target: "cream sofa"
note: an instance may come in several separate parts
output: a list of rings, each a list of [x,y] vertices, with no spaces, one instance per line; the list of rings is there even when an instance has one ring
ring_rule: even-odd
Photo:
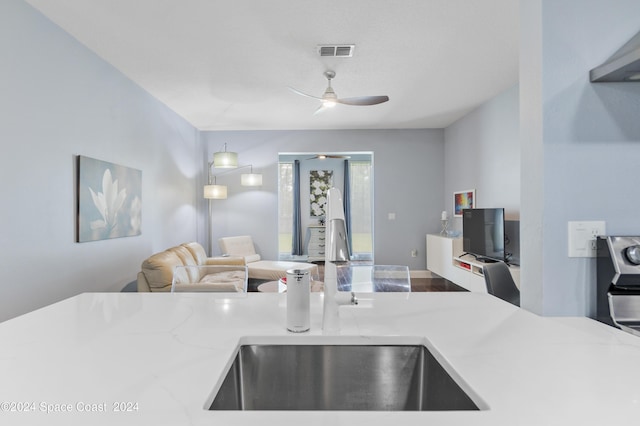
[[[199,265],[195,266],[175,266],[171,292],[246,292],[248,287],[248,271],[246,265]]]
[[[138,292],[171,292],[174,279],[182,287],[176,291],[189,291],[189,285],[193,291],[235,291],[239,292],[246,291],[248,277],[244,259],[240,257],[208,258],[202,245],[196,242],[192,242],[173,247],[159,253],[154,254],[142,262],[141,269],[137,276],[137,282]],[[235,269],[223,266],[236,265]],[[214,265],[221,265],[217,270]]]
[[[261,260],[261,256],[257,254],[251,236],[232,236],[218,239],[219,246],[223,254],[233,258],[241,257],[248,268],[249,278],[270,281],[278,280],[286,276],[286,270],[293,269],[308,270],[312,279],[318,278],[318,268],[315,264],[303,262],[275,261],[265,260]]]

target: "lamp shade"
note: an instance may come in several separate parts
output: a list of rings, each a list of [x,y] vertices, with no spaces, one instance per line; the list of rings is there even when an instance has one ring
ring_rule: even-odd
[[[219,168],[238,168],[238,154],[234,152],[222,151],[214,153],[213,160],[214,167]]]
[[[241,174],[241,185],[244,186],[261,186],[262,184],[262,174],[253,173],[250,173],[246,174]]]
[[[227,186],[223,185],[217,185],[204,185],[204,199],[227,199]]]

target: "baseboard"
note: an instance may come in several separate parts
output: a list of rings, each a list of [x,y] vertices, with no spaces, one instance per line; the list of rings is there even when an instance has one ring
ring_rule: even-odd
[[[440,277],[428,270],[410,270],[410,277],[413,278],[438,278]]]

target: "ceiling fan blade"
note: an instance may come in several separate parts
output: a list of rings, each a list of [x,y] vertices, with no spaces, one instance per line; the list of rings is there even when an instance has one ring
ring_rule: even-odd
[[[350,159],[351,157],[347,155],[342,155],[322,154],[317,154],[317,155],[307,158],[305,158],[305,160],[326,159]]]
[[[321,113],[330,108],[327,107],[323,104],[321,104],[316,110],[313,114],[314,115],[320,114]]]
[[[389,96],[362,96],[360,97],[354,97],[341,99],[337,99],[336,102],[342,104],[348,105],[363,106],[375,105],[389,101]]]
[[[310,95],[309,95],[291,87],[288,87],[289,90],[299,95],[315,99],[320,100],[322,100],[322,98]]]

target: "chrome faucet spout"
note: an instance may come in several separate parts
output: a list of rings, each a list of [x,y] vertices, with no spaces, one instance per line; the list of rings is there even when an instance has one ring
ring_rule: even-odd
[[[350,253],[346,230],[345,219],[335,218],[329,221],[327,227],[327,231],[325,234],[327,238],[326,257],[326,261],[344,263],[350,261]]]
[[[325,262],[324,300],[323,311],[323,323],[322,328],[324,334],[337,334],[340,329],[340,306],[349,305],[358,305],[358,300],[354,292],[340,292],[337,288],[337,265],[333,262]]]
[[[345,223],[345,219],[341,193],[337,188],[330,188],[327,194],[327,203],[326,207],[327,215],[326,235],[327,241],[325,263],[323,319],[323,334],[336,334],[339,330],[339,306],[358,303],[354,293],[342,293],[338,291],[337,264],[346,264],[350,259],[350,253]]]

